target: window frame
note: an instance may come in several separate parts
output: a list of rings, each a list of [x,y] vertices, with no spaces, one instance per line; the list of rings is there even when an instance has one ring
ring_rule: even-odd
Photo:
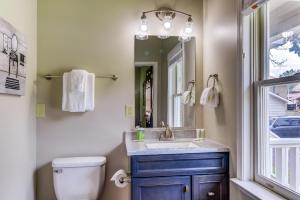
[[[167,62],[168,64],[168,95],[168,103],[167,120],[169,125],[175,127],[174,123],[175,121],[175,108],[174,110],[175,104],[175,98],[180,97],[182,96],[183,90],[183,86],[185,74],[184,73],[185,69],[184,60],[184,54],[183,43],[178,43],[168,54]],[[180,63],[181,61],[181,71],[182,81],[181,79],[182,84],[181,89],[181,93],[178,93],[178,82],[177,78],[178,70],[178,63]],[[181,104],[181,115],[180,113],[181,122],[182,124],[178,127],[181,127],[184,122],[183,114],[184,110],[184,108]],[[170,80],[174,80],[172,79],[175,78],[175,82],[172,83],[172,90],[170,90]],[[176,70],[173,72],[172,74],[172,70]]]
[[[253,20],[251,24],[253,26],[250,33],[252,36],[249,40],[251,47],[254,52],[250,57],[254,61],[251,66],[253,73],[258,72],[258,75],[251,79],[254,87],[254,92],[252,100],[254,107],[254,116],[253,120],[254,132],[253,144],[254,154],[254,158],[253,162],[254,166],[254,181],[255,181],[275,192],[290,199],[300,199],[300,195],[286,187],[262,175],[261,176],[262,167],[261,156],[266,154],[261,153],[263,149],[260,144],[266,144],[263,137],[262,131],[264,130],[262,122],[264,119],[260,118],[264,115],[261,114],[264,102],[262,102],[263,88],[270,86],[288,84],[293,83],[300,82],[300,74],[296,74],[292,76],[271,79],[267,79],[269,66],[269,52],[268,43],[269,45],[268,28],[269,23],[268,14],[268,4],[264,4],[256,13],[251,14],[249,20]]]

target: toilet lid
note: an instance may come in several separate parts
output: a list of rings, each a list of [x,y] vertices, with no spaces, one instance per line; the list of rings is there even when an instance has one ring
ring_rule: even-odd
[[[77,157],[61,158],[57,158],[52,161],[52,167],[85,167],[100,166],[104,165],[106,162],[106,157],[105,157],[99,156],[101,157]]]

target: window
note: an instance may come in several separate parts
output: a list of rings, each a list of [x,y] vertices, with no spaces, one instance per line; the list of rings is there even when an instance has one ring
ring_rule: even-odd
[[[182,47],[181,49],[182,44],[180,43],[173,49],[172,49],[168,56],[168,124],[173,127],[182,127],[183,125],[183,119],[184,107],[181,101],[183,90],[183,84],[184,80],[183,79],[184,75],[183,64]]]
[[[291,199],[300,199],[300,73],[300,1],[294,1],[270,0],[267,4],[251,16],[251,20],[258,23],[250,23],[260,31],[252,31],[252,37],[257,43],[256,55],[264,55],[256,58],[257,62],[255,71],[259,73],[255,82],[255,113],[254,122],[256,127],[255,132],[255,180]]]

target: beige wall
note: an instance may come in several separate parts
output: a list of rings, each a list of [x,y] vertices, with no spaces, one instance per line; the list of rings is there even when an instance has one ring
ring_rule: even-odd
[[[26,92],[25,96],[16,96],[0,94],[0,160],[0,200],[34,200],[34,172],[36,165],[36,135],[35,104],[35,97],[36,93],[35,89],[36,71],[36,0],[0,0],[0,16],[9,22],[25,35],[27,44],[27,67]]]
[[[219,82],[222,90],[221,93],[220,103],[219,107],[215,109],[207,107],[204,108],[204,114],[203,118],[204,122],[204,127],[207,132],[207,136],[230,147],[231,151],[230,162],[231,163],[230,172],[232,177],[236,177],[236,97],[236,83],[237,57],[237,10],[235,2],[237,0],[206,0],[204,6],[205,11],[204,22],[204,52],[203,57],[204,59],[203,70],[205,85],[207,78],[210,74],[219,73]]]
[[[230,177],[236,177],[237,171],[237,126],[236,122],[237,110],[237,85],[238,54],[238,10],[237,6],[239,0],[204,0],[204,19],[203,70],[204,84],[206,84],[207,77],[211,74],[218,73],[221,92],[221,98],[220,106],[215,109],[204,107],[203,114],[204,128],[206,129],[207,137],[215,140],[230,147]],[[230,199],[235,200],[245,200],[250,198],[246,196],[234,185],[230,183]]]
[[[119,77],[118,81],[114,82],[110,80],[96,79],[96,112],[77,114],[62,112],[60,108],[61,96],[61,83],[60,79],[49,81],[39,78],[37,101],[46,104],[46,117],[37,121],[37,154],[38,176],[38,200],[54,200],[52,180],[51,160],[57,157],[70,156],[103,155],[108,156],[107,171],[107,179],[102,200],[129,200],[130,188],[117,189],[108,181],[114,171],[120,168],[128,168],[128,162],[122,142],[122,132],[133,127],[135,119],[127,119],[124,115],[125,104],[134,105],[134,34],[136,33],[142,11],[154,9],[165,5],[177,9],[191,13],[195,23],[194,27],[197,40],[197,87],[202,88],[202,34],[202,0],[194,0],[102,0],[38,0],[38,73],[42,74],[53,73],[61,73],[74,67],[83,68],[98,74],[116,73]],[[200,106],[197,106],[197,123],[200,128],[202,123]],[[155,27],[151,29],[150,34],[156,34],[160,31]],[[180,30],[176,30],[173,34],[177,34]]]

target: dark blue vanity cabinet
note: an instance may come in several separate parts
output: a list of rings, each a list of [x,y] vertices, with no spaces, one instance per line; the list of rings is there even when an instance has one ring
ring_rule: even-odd
[[[131,157],[132,187],[132,200],[229,200],[229,153],[225,152],[226,153],[208,153],[186,154],[149,155],[139,155]]]
[[[191,184],[189,176],[175,176],[173,177],[164,177],[142,178],[134,178],[132,181],[133,193],[133,199],[136,200],[191,200]]]

